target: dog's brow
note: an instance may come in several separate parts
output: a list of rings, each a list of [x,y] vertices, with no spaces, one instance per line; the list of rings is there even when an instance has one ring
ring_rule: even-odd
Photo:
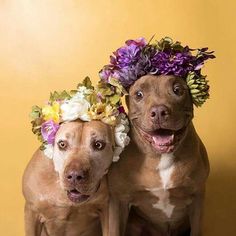
[[[71,139],[72,137],[72,140],[75,136],[75,133],[71,132],[67,132],[66,134],[65,132],[65,139]]]
[[[91,136],[96,136],[96,132],[94,131],[92,131],[91,134]]]
[[[90,133],[92,138],[93,137],[103,136],[103,134],[95,131],[93,131]]]
[[[105,134],[101,132],[91,131],[90,135],[92,136],[89,136],[93,139],[99,139],[106,140],[106,135]]]
[[[148,90],[150,86],[149,87],[149,83],[142,83],[138,86],[143,90]]]
[[[68,131],[65,135],[65,136],[67,139],[70,138],[71,135]]]

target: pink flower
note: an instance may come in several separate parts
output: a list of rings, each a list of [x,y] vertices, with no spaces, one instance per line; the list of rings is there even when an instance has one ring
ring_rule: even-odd
[[[147,44],[146,39],[142,37],[139,38],[134,40],[130,39],[132,40],[128,40],[124,43],[127,43],[125,44],[129,46],[133,44],[134,45],[141,47],[148,45]]]
[[[48,144],[53,144],[55,139],[55,136],[60,126],[60,125],[56,123],[52,120],[50,120],[45,122],[44,122],[41,127],[41,133],[43,137],[44,140],[47,141]]]

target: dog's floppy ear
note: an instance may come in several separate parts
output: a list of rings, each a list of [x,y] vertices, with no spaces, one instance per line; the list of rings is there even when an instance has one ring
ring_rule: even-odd
[[[125,95],[125,102],[128,109],[129,109],[129,95]]]

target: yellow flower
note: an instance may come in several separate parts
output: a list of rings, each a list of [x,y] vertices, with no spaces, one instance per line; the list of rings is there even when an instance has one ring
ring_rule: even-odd
[[[105,117],[101,119],[102,121],[103,122],[109,125],[115,126],[116,124],[117,119],[116,118],[115,116],[108,116],[110,117]]]
[[[89,112],[90,117],[95,120],[101,120],[105,115],[105,111],[106,105],[102,103],[95,103],[97,104],[93,104],[90,109]]]
[[[91,119],[96,120],[102,120],[102,121],[111,125],[114,125],[116,121],[116,113],[118,112],[116,108],[111,106],[109,103],[109,105],[104,103],[97,103],[92,105],[89,111],[89,116],[90,114]]]
[[[55,101],[51,104],[53,105],[47,105],[42,108],[43,119],[46,121],[51,120],[52,120],[56,123],[59,123],[59,118],[60,106],[58,102]]]

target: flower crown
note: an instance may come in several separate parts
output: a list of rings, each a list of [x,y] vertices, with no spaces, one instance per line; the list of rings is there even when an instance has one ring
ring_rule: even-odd
[[[90,80],[87,76],[83,82],[77,86],[77,90],[58,92],[51,93],[50,98],[46,105],[42,107],[36,106],[32,106],[31,119],[33,133],[37,135],[39,140],[43,143],[39,149],[44,150],[45,155],[51,159],[53,158],[53,145],[57,131],[63,122],[73,121],[77,119],[84,121],[99,120],[114,127],[115,137],[115,147],[113,161],[118,161],[119,157],[125,146],[129,144],[130,139],[127,134],[129,130],[129,122],[124,109],[121,104],[121,94],[125,93],[119,85],[114,86],[100,81],[95,89]]]
[[[147,43],[145,39],[141,38],[134,40],[130,40],[126,41],[124,46],[116,50],[110,57],[110,64],[104,66],[100,73],[99,72],[101,79],[109,83],[111,79],[115,79],[119,81],[122,86],[127,89],[138,79],[146,74],[161,75],[174,75],[185,79],[191,94],[193,103],[197,106],[201,106],[209,96],[209,86],[205,76],[201,74],[201,70],[206,60],[214,58],[213,51],[209,52],[207,48],[195,49],[191,49],[187,46],[182,46],[180,42],[174,42],[170,37],[166,37],[151,44],[150,42],[152,39]]]

